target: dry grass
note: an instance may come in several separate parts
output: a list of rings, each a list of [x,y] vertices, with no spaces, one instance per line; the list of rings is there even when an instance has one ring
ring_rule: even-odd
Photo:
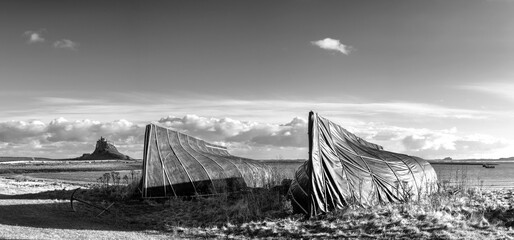
[[[275,188],[270,187],[234,194],[224,194],[212,197],[175,198],[159,201],[139,200],[138,188],[139,176],[134,177],[126,184],[123,177],[111,172],[105,174],[98,184],[81,194],[82,198],[102,206],[115,202],[110,213],[106,213],[99,217],[103,223],[123,229],[134,231],[154,231],[172,238],[262,239],[267,238],[303,238],[332,239],[347,238],[370,239],[509,239],[514,238],[514,190],[486,190],[475,188],[463,171],[459,171],[459,175],[455,174],[454,184],[442,184],[438,192],[420,200],[404,203],[380,205],[368,208],[349,207],[345,209],[306,220],[303,215],[293,215],[289,199],[284,193],[287,186]],[[280,171],[274,171],[271,182],[263,184],[269,186],[283,179]],[[91,216],[93,219],[98,212],[93,209]],[[82,214],[89,210],[81,208]],[[18,181],[25,181],[21,176]],[[105,180],[109,174],[109,181]]]
[[[160,216],[166,227],[162,230],[174,232],[189,237],[230,238],[242,239],[251,238],[336,238],[417,239],[508,239],[514,237],[514,232],[511,228],[514,224],[514,210],[512,206],[512,191],[484,191],[458,194],[438,193],[422,201],[399,204],[392,204],[377,206],[370,208],[349,208],[308,220],[299,215],[275,216],[271,214],[253,221],[245,221],[231,220],[226,218],[218,219],[220,223],[227,220],[223,225],[216,224],[212,226],[212,218],[205,218],[205,221],[191,222],[187,224],[182,221],[195,215],[195,209],[189,208],[180,210],[176,215],[173,208]],[[226,214],[231,211],[219,209],[218,214]]]
[[[208,198],[170,199],[162,202],[146,201],[135,204],[120,204],[115,215],[131,228],[152,229],[168,233],[176,237],[197,238],[231,238],[236,239],[259,238],[352,238],[395,239],[507,239],[514,238],[514,202],[512,190],[500,190],[490,191],[468,187],[466,180],[452,186],[443,185],[438,192],[420,200],[404,203],[380,205],[368,208],[349,207],[345,209],[306,220],[302,215],[292,215],[290,202],[280,189],[262,189],[237,195],[222,195]]]

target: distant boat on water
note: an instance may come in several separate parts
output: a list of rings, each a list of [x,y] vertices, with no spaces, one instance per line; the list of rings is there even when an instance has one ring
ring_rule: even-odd
[[[485,164],[481,165],[485,168],[495,168],[495,165],[483,163]]]

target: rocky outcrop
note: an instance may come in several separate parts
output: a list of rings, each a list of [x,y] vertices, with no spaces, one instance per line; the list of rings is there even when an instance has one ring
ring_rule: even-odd
[[[100,160],[113,159],[130,160],[134,160],[134,159],[127,155],[120,153],[112,143],[108,142],[105,138],[102,137],[97,141],[96,146],[94,152],[90,154],[85,153],[80,157],[76,159],[83,160]]]

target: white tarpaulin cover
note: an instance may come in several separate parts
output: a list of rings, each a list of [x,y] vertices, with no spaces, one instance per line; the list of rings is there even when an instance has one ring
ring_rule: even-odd
[[[180,196],[206,195],[237,191],[248,187],[263,187],[271,182],[271,168],[255,160],[238,157],[229,154],[225,147],[212,144],[176,131],[155,123],[146,126],[142,179],[143,198],[156,198]]]
[[[438,177],[431,165],[426,161],[420,158],[386,151],[380,146],[366,141],[356,136],[340,126],[312,112],[309,115],[309,159],[297,170],[290,189],[294,210],[312,216],[353,205],[369,206],[382,202],[397,202],[420,197],[437,189],[436,182]]]

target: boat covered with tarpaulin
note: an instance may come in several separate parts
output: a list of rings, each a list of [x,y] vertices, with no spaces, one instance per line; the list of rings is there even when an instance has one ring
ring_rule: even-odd
[[[432,166],[426,161],[417,157],[386,151],[381,146],[366,141],[327,119],[320,116],[316,113],[310,111],[308,128],[309,142],[309,159],[302,165],[297,170],[289,191],[292,199],[292,204],[295,212],[299,212],[311,216],[322,214],[337,209],[342,209],[348,206],[369,206],[381,203],[406,201],[422,197],[436,190],[437,176]]]
[[[255,160],[233,156],[228,152],[226,147],[210,143],[200,139],[179,132],[157,123],[147,124],[145,134],[142,178],[141,185],[143,198],[163,198],[181,196],[198,196],[241,191],[248,188],[254,188],[265,187],[271,183],[272,171],[270,167]]]

